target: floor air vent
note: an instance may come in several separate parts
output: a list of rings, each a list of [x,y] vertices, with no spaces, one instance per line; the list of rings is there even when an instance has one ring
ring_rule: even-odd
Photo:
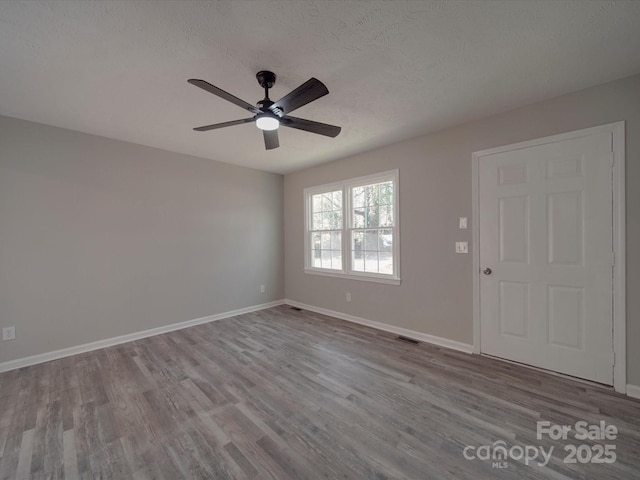
[[[298,311],[302,311],[302,309],[297,307],[291,306],[293,307],[289,307],[293,310]]]
[[[396,339],[404,342],[416,345],[420,343],[418,340],[404,336],[398,336]]]

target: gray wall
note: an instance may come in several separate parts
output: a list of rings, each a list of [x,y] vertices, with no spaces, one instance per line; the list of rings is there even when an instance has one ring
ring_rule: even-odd
[[[282,176],[0,116],[0,326],[16,325],[17,340],[0,343],[0,363],[5,361],[281,299],[284,295],[283,262]],[[266,294],[260,294],[259,285],[266,285]]]
[[[634,247],[640,244],[640,76],[635,76],[501,114],[285,176],[285,273],[287,298],[312,305],[467,343],[473,343],[472,306],[472,256],[454,254],[454,241],[471,241],[471,230],[458,230],[458,216],[471,217],[471,153],[476,151],[593,126],[626,120],[627,262],[627,319],[628,383],[640,385],[640,276],[640,254]],[[401,286],[394,286],[304,274],[303,241],[303,188],[310,186],[387,170],[400,168]],[[345,302],[346,291],[352,292],[352,303]]]
[[[284,298],[286,277],[286,298],[471,344],[472,340],[472,278],[471,255],[456,255],[452,250],[455,240],[471,241],[470,232],[457,229],[458,216],[471,217],[471,152],[479,150],[621,120],[627,121],[627,293],[628,383],[640,385],[640,295],[640,255],[632,246],[640,244],[640,75],[593,88],[285,176],[284,183],[284,239],[283,228],[282,177],[271,174],[0,116],[0,326],[16,325],[17,340],[0,343],[0,363],[19,358]],[[401,212],[402,285],[396,286],[314,276],[303,274],[303,187],[395,168],[400,168]],[[352,292],[352,303],[345,302],[346,291]],[[267,294],[259,294],[259,285],[266,284]]]

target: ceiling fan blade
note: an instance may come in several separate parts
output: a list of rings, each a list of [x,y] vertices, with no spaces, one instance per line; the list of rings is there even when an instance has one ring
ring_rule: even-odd
[[[194,128],[193,130],[198,131],[207,131],[227,127],[246,123],[253,122],[255,118],[246,118],[248,119],[243,119],[231,121],[215,124]]]
[[[329,92],[325,85],[315,78],[312,78],[304,83],[269,107],[272,111],[280,116],[287,114],[329,93]]]
[[[263,130],[263,134],[265,145],[266,150],[274,149],[279,147],[278,130]]]
[[[341,127],[323,123],[321,123],[294,117],[286,116],[279,120],[282,125],[330,137],[336,137],[341,131]]]
[[[189,79],[188,82],[208,92],[220,97],[238,106],[251,112],[256,114],[261,113],[261,110],[254,106],[209,83],[203,80],[197,79]]]

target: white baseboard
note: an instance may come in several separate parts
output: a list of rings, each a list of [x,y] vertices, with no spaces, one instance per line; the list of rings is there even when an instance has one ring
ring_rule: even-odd
[[[261,310],[285,304],[388,332],[405,336],[439,346],[449,348],[466,353],[473,353],[473,345],[379,322],[287,299],[284,299],[234,310],[142,331],[67,348],[35,355],[0,363],[0,373],[103,348],[173,331]],[[640,399],[640,386],[628,384],[626,388],[626,393],[629,397]]]
[[[333,317],[357,324],[363,325],[380,330],[404,336],[439,346],[448,348],[467,353],[473,353],[473,346],[465,343],[416,331],[355,316],[336,311],[301,303],[293,300],[285,299],[284,303],[292,306]]]
[[[631,397],[633,398],[640,399],[640,386],[630,384],[626,384],[626,394]]]
[[[85,344],[26,357],[1,363],[0,364],[0,373],[65,357],[120,344],[156,335],[215,321],[239,315],[269,308],[284,304],[285,300],[279,300],[271,302],[238,309],[209,316],[163,326],[151,329],[97,341]]]

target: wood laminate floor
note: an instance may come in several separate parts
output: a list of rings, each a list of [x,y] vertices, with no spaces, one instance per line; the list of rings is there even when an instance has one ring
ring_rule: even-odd
[[[79,478],[126,479],[407,479],[640,479],[640,403],[611,391],[499,361],[422,344],[416,346],[396,340],[393,335],[323,316],[282,306],[0,374],[0,479]],[[494,468],[490,461],[464,459],[464,447],[490,445],[500,440],[507,448],[533,446],[555,449],[546,468],[508,458],[506,468]],[[536,438],[536,421],[574,425],[578,420],[615,425],[620,433],[615,441],[555,441]],[[615,444],[616,462],[611,464],[566,464],[565,445],[586,443],[590,451],[598,444]]]

